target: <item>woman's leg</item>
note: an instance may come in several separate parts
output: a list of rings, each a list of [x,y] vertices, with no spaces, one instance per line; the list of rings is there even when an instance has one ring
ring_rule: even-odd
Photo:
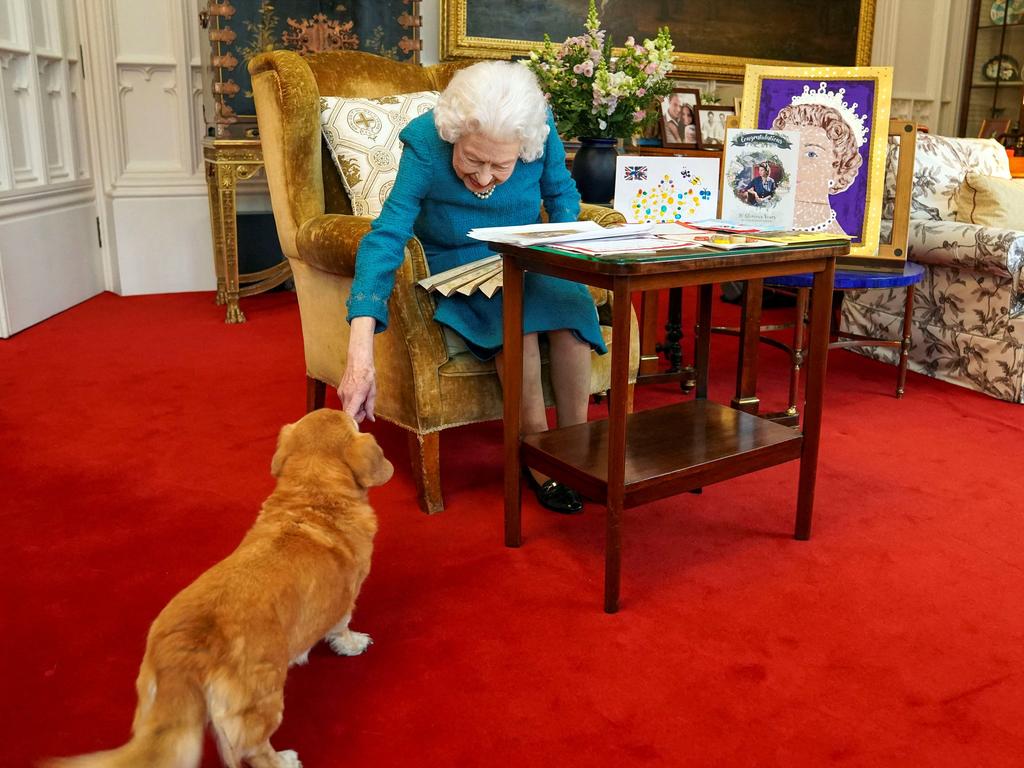
[[[580,340],[571,330],[548,331],[550,350],[550,373],[556,408],[558,426],[563,427],[582,423],[587,420],[591,369],[591,351],[589,343]]]
[[[521,415],[521,425],[523,432],[528,434],[547,430],[548,426],[541,382],[541,368],[537,334],[533,333],[523,336],[523,377]],[[496,358],[496,366],[499,378],[504,385],[504,354],[499,352]]]
[[[521,429],[526,433],[546,431],[548,427],[541,380],[540,357],[536,333],[524,336],[523,363],[523,388],[521,414]],[[549,483],[550,478],[530,468],[529,471],[536,484],[535,490],[542,505],[553,511],[572,514],[582,511],[583,504],[579,494],[559,483]],[[556,402],[560,397],[568,403],[577,387],[571,386],[571,376],[563,375],[563,395],[559,395],[555,386]],[[571,413],[570,418],[578,416],[579,409],[567,406],[568,410],[557,404],[560,425],[563,413]],[[583,384],[582,416],[572,423],[578,423],[586,418],[587,385]],[[504,375],[504,356],[499,353],[496,362],[500,380]],[[584,345],[588,363],[587,375],[589,376],[589,345]],[[553,347],[552,358],[557,355]]]

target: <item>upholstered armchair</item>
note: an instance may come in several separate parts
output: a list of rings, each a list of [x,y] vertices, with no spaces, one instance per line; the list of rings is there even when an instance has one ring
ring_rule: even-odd
[[[958,194],[968,171],[1003,179],[1011,178],[1005,149],[993,140],[949,138],[920,133],[916,149],[909,240],[909,258],[926,266],[925,277],[915,293],[909,366],[912,370],[1012,402],[1024,401],[1024,220],[1007,229],[964,223],[968,217],[958,214]],[[870,335],[898,338],[903,314],[902,290],[847,291],[843,306],[843,328]],[[895,188],[894,170],[899,149],[890,145],[886,184],[885,210],[890,210]],[[894,363],[896,350],[875,348],[859,352]]]
[[[292,268],[300,312],[307,377],[307,410],[323,406],[326,386],[337,387],[345,367],[349,336],[345,313],[360,238],[370,230],[371,218],[352,215],[352,207],[331,158],[321,145],[320,96],[378,97],[428,90],[442,90],[459,66],[450,64],[427,67],[398,62],[362,52],[331,52],[302,57],[290,51],[276,51],[256,56],[250,64],[257,115],[273,209],[282,248]],[[443,510],[439,458],[439,433],[446,428],[503,417],[501,388],[493,362],[479,362],[471,353],[449,355],[441,327],[432,320],[435,307],[431,296],[415,284],[429,274],[422,245],[414,238],[406,244],[405,259],[398,271],[389,306],[390,327],[376,336],[374,349],[377,380],[376,414],[408,431],[413,471],[424,511],[431,513]],[[610,382],[610,355],[593,357],[590,392],[605,393]],[[583,206],[582,216],[606,225],[624,221],[617,212],[594,206]],[[609,294],[594,290],[606,343],[611,344]],[[630,344],[630,382],[634,382],[639,359],[637,323],[634,316],[630,338],[620,342]],[[545,392],[551,399],[545,370]]]

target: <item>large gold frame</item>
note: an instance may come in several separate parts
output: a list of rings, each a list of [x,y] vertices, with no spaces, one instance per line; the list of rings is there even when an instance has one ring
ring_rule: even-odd
[[[471,37],[467,33],[468,0],[441,0],[441,60],[465,58],[486,59],[506,59],[526,55],[543,42],[500,38]],[[762,59],[680,52],[673,53],[674,66],[673,77],[742,81],[746,64],[809,67],[813,63]],[[861,0],[855,66],[866,66],[870,64],[876,0]]]
[[[887,153],[888,131],[881,128],[889,125],[892,87],[892,67],[798,67],[779,67],[749,66],[746,71],[742,101],[741,128],[755,128],[760,107],[763,81],[776,79],[790,81],[872,80],[875,84],[875,99],[872,108],[872,130],[868,155],[866,196],[861,229],[861,240],[851,243],[850,259],[887,259],[888,251],[879,251],[880,229]]]

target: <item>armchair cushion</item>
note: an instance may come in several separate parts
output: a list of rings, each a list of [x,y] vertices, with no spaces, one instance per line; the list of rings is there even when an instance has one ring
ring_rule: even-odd
[[[956,203],[957,211],[956,221],[1004,229],[1015,229],[1024,226],[1024,181],[1002,179],[968,171],[957,193]]]
[[[398,135],[411,119],[433,109],[439,97],[439,91],[423,91],[375,98],[320,97],[322,131],[350,201],[352,212],[357,215],[377,217],[394,183],[402,153],[402,144]]]

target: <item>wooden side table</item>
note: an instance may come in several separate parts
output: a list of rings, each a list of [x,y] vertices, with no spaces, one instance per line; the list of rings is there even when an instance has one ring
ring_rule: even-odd
[[[543,247],[525,248],[491,242],[491,249],[504,254],[504,380],[505,544],[510,547],[521,546],[521,462],[577,489],[584,496],[607,506],[604,611],[617,612],[619,601],[622,518],[625,509],[792,460],[800,461],[795,537],[809,539],[819,443],[835,259],[848,253],[849,245],[731,252],[683,251],[592,258]],[[546,274],[613,291],[613,339],[629,337],[631,292],[701,285],[701,314],[697,348],[696,400],[627,415],[628,346],[612,344],[610,418],[528,435],[521,435],[523,272]],[[747,402],[756,385],[749,371],[756,372],[757,334],[742,334],[736,396],[731,407],[707,401],[712,283],[743,279],[760,289],[763,278],[803,272],[813,273],[810,349],[803,432],[779,425],[747,412]],[[760,307],[750,302],[748,312],[759,315]],[[760,317],[748,317],[750,327],[756,327]]]
[[[239,298],[264,292],[284,282],[292,274],[287,260],[259,272],[239,274],[236,210],[236,183],[255,177],[263,169],[263,156],[259,139],[234,134],[227,137],[208,137],[202,142],[209,201],[215,270],[217,279],[216,304],[227,305],[225,323],[244,323],[246,319],[239,305]]]

